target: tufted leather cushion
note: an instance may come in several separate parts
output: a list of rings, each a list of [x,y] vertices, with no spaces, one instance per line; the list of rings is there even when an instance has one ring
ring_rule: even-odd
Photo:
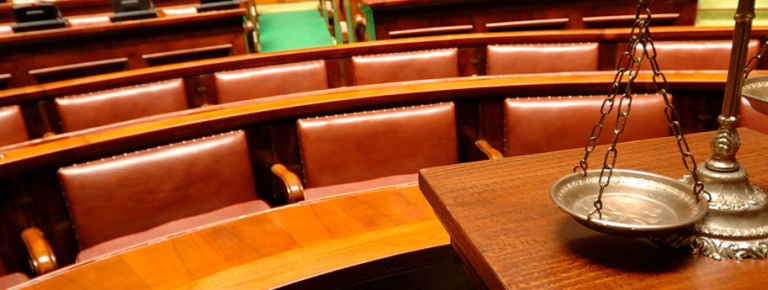
[[[7,289],[25,282],[29,280],[28,276],[22,273],[18,273],[4,274],[0,274],[0,289]]]
[[[487,75],[539,73],[582,71],[598,71],[598,43],[552,43],[547,44],[507,45],[487,45]]]
[[[355,82],[356,85],[363,85],[392,82],[433,79],[455,77],[459,76],[458,65],[458,51],[455,47],[451,49],[385,54],[378,55],[358,56],[352,57]]]
[[[740,103],[739,114],[740,114],[739,127],[744,127],[752,129],[763,133],[768,135],[768,115],[763,114],[754,109],[747,98],[741,97]]]
[[[15,105],[14,106],[0,107],[0,137],[0,147],[7,145],[25,141],[29,139],[25,123],[19,106]]]
[[[174,79],[166,81],[80,95],[56,98],[55,103],[60,116],[62,128],[67,132],[120,122],[147,116],[183,110],[188,108],[185,90],[182,79]]]
[[[258,199],[256,192],[245,135],[242,131],[220,135],[166,146],[63,168],[58,172],[81,248],[88,248],[124,236],[143,232],[170,222],[207,213],[229,206]],[[144,240],[172,232],[150,232]],[[171,226],[167,230],[178,231],[179,227]],[[202,217],[203,222],[209,221]]]
[[[591,135],[593,127],[601,115],[600,109],[606,96],[576,96],[572,97],[554,97],[510,98],[505,101],[505,156],[512,156],[575,148],[583,148],[586,144]],[[670,136],[670,128],[664,114],[665,103],[662,97],[658,95],[637,95],[632,98],[631,108],[624,131],[620,136],[619,142],[666,136]],[[609,144],[614,136],[613,130],[620,96],[617,96],[612,113],[606,117],[603,123],[603,132],[598,144]]]
[[[308,91],[327,89],[328,85],[325,64],[322,60],[263,67],[241,70],[215,73],[216,84],[218,95],[219,103],[226,103],[250,99]]]
[[[730,61],[732,41],[728,40],[722,40],[720,41],[655,41],[654,45],[656,52],[659,69],[663,72],[666,70],[728,70]],[[747,57],[750,58],[758,53],[760,42],[757,40],[750,40],[748,47],[748,52]],[[641,70],[651,70],[650,62],[646,58],[641,65]],[[626,46],[619,45],[619,56],[626,50]],[[642,50],[639,46],[636,50],[639,54]]]
[[[454,163],[458,162],[456,128],[453,103],[441,103],[439,104],[377,111],[299,120],[298,128],[306,188],[325,186],[356,182],[395,175],[414,174],[423,168]]]

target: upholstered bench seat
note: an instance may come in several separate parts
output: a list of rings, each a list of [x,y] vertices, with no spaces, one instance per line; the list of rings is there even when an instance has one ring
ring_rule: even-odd
[[[371,55],[355,56],[351,59],[354,72],[354,80],[356,85],[365,85],[394,82],[424,80],[457,77],[459,76],[458,59],[458,49],[454,48],[446,49],[394,53]]]
[[[555,96],[551,97],[533,97],[507,98],[504,105],[505,115],[505,156],[513,156],[584,147],[589,139],[594,126],[601,116],[601,107],[607,96]],[[661,95],[634,95],[629,116],[624,131],[619,138],[620,142],[667,136],[670,136],[670,128],[665,115],[665,109],[666,105]],[[613,111],[602,121],[603,131],[598,144],[609,144],[614,136],[614,126],[621,96],[616,96]]]
[[[0,289],[7,289],[25,282],[29,280],[28,276],[22,273],[10,273],[12,274],[8,274],[1,276],[0,277]]]
[[[15,106],[0,107],[0,147],[25,141],[29,139],[26,126],[22,115],[21,108],[17,105],[13,105]]]
[[[318,199],[341,194],[366,190],[402,185],[418,183],[418,173],[414,174],[407,174],[388,176],[364,181],[317,187],[304,189],[304,199],[309,200]]]
[[[269,66],[214,73],[219,103],[226,103],[308,91],[327,89],[328,83],[325,63],[321,60],[312,61]]]
[[[290,202],[320,198],[337,194],[418,182],[418,170],[425,168],[458,163],[458,145],[454,103],[444,103],[360,112],[329,116],[301,119],[297,121],[297,128],[302,162],[303,184],[299,184],[301,179],[294,173],[290,172],[281,164],[273,165],[273,172],[283,180],[289,190]]]
[[[763,114],[758,111],[751,105],[749,100],[745,97],[741,97],[740,103],[739,114],[740,114],[739,127],[744,127],[752,129],[763,133],[768,134],[768,115]]]
[[[732,47],[732,40],[710,40],[708,41],[655,41],[654,46],[659,68],[662,72],[674,70],[727,70],[730,65],[730,58]],[[748,42],[747,49],[747,57],[751,57],[757,54],[760,48],[760,40],[753,39]],[[640,70],[651,70],[650,61],[644,60],[641,64]],[[619,44],[618,58],[628,47]],[[641,50],[638,44],[638,54]]]
[[[229,206],[209,212],[193,216],[172,221],[162,225],[140,232],[120,237],[94,246],[86,249],[80,252],[77,258],[78,261],[83,261],[97,257],[111,252],[141,244],[152,240],[171,235],[216,222],[226,220],[269,209],[271,208],[267,203],[261,200],[253,200]]]
[[[81,250],[80,260],[90,258],[125,247],[223,219],[227,219],[270,208],[258,197],[245,131],[236,131],[223,134],[191,140],[61,168],[58,173]]]
[[[487,75],[542,73],[587,71],[597,71],[599,55],[598,43],[591,42],[589,43],[555,43],[502,45],[488,45],[487,50]]]
[[[188,109],[188,105],[183,80],[178,78],[172,80],[164,81],[89,93],[80,95],[60,97],[54,100],[59,115],[62,128],[64,132],[69,132],[99,126],[121,122],[139,118]]]

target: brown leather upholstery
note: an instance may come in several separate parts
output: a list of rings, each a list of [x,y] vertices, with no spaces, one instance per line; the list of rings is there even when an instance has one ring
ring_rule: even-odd
[[[545,43],[543,44],[508,45],[487,45],[487,60],[486,75],[492,75],[538,73],[566,72],[579,71],[598,71],[598,43]]]
[[[416,174],[421,168],[458,163],[456,128],[453,103],[441,103],[439,104],[412,107],[298,120],[298,129],[305,181],[305,199],[327,194],[322,194],[306,196],[308,191],[312,188],[367,181],[390,176]],[[387,184],[375,181],[375,185],[344,186],[345,191],[383,186]],[[398,179],[397,182],[416,180],[412,179]]]
[[[732,43],[732,40],[721,40],[719,41],[655,41],[654,45],[656,52],[659,69],[663,72],[666,70],[727,70],[729,66]],[[747,58],[756,55],[759,50],[760,41],[754,39],[749,41]],[[641,65],[641,70],[651,70],[650,63],[646,57]],[[626,46],[619,46],[619,56],[626,50]],[[636,51],[641,52],[641,48],[639,46]]]
[[[513,156],[558,150],[584,147],[591,135],[593,127],[600,117],[602,104],[606,96],[574,96],[572,97],[554,97],[510,98],[505,101],[505,156]],[[670,136],[670,129],[664,112],[665,104],[663,98],[659,95],[637,95],[632,98],[631,108],[624,131],[620,136],[619,142],[666,136]],[[598,144],[604,144],[610,143],[614,135],[613,130],[620,96],[617,96],[612,113],[606,117],[603,123],[603,132]]]
[[[740,103],[739,114],[740,114],[739,127],[744,127],[752,129],[763,133],[768,135],[768,115],[763,114],[754,109],[746,97],[741,97]]]
[[[6,289],[17,285],[29,280],[28,276],[22,273],[8,273],[0,258],[0,289]]]
[[[328,84],[325,64],[323,60],[271,66],[240,70],[215,73],[216,84],[218,95],[219,103],[226,103],[238,101],[307,91],[319,90],[328,88]]]
[[[62,128],[66,132],[74,131],[104,125],[125,121],[142,117],[183,110],[188,108],[185,90],[182,79],[174,79],[166,81],[80,95],[56,98],[55,103],[60,116]]]
[[[458,65],[458,50],[455,48],[447,49],[427,51],[421,51],[375,55],[359,56],[352,57],[355,82],[356,85],[364,85],[391,82],[407,81],[433,79],[455,77],[459,76]]]
[[[235,217],[244,213],[268,209],[265,202],[258,200],[245,135],[241,130],[212,137],[189,141],[64,168],[58,172],[81,248],[87,249],[98,245],[99,253],[87,252],[91,257],[127,246],[126,242],[137,243],[173,233],[213,221]],[[80,259],[87,259],[82,252]],[[235,206],[243,203],[252,203],[241,206]],[[225,210],[233,205],[234,210]]]
[[[26,274],[15,272],[17,273],[4,274],[0,274],[0,289],[5,289],[10,288],[25,282],[29,280],[28,276],[24,275]]]
[[[0,137],[0,147],[20,142],[27,141],[29,138],[20,107],[16,105],[12,106],[0,107]]]

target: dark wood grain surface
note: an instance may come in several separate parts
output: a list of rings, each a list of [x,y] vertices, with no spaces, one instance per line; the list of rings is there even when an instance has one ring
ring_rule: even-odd
[[[583,155],[583,149],[552,152],[426,169],[420,173],[420,187],[450,235],[454,247],[470,269],[490,289],[511,288],[561,289],[566,288],[611,289],[629,288],[634,289],[757,289],[763,287],[768,276],[765,271],[768,260],[718,261],[702,256],[696,256],[683,249],[675,249],[643,239],[620,238],[599,233],[584,227],[554,205],[549,196],[549,188],[558,178],[571,172]],[[660,138],[621,144],[617,146],[618,152],[617,168],[641,170],[678,178],[687,173],[673,138]],[[737,158],[750,174],[750,179],[762,188],[768,188],[768,165],[764,156],[768,150],[768,136],[746,129],[739,129],[742,145]],[[688,143],[699,164],[709,157],[709,141],[714,133],[706,132],[687,136]],[[591,168],[600,168],[605,147],[599,147],[590,158]]]

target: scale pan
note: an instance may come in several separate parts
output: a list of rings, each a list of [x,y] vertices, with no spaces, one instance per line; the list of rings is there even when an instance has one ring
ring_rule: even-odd
[[[567,175],[557,180],[550,189],[550,197],[557,206],[588,228],[611,235],[634,237],[648,237],[658,235],[692,224],[704,217],[708,208],[708,203],[702,193],[699,203],[692,195],[692,186],[680,181],[668,177],[640,171],[614,169],[610,183],[605,189],[601,199],[603,206],[601,219],[596,212],[591,219],[587,219],[595,209],[593,204],[599,192],[599,182],[600,170],[588,170],[586,179],[580,172]]]
[[[768,75],[761,75],[747,78],[744,83],[742,87],[742,95],[746,97],[751,106],[757,111],[763,114],[768,114]]]

